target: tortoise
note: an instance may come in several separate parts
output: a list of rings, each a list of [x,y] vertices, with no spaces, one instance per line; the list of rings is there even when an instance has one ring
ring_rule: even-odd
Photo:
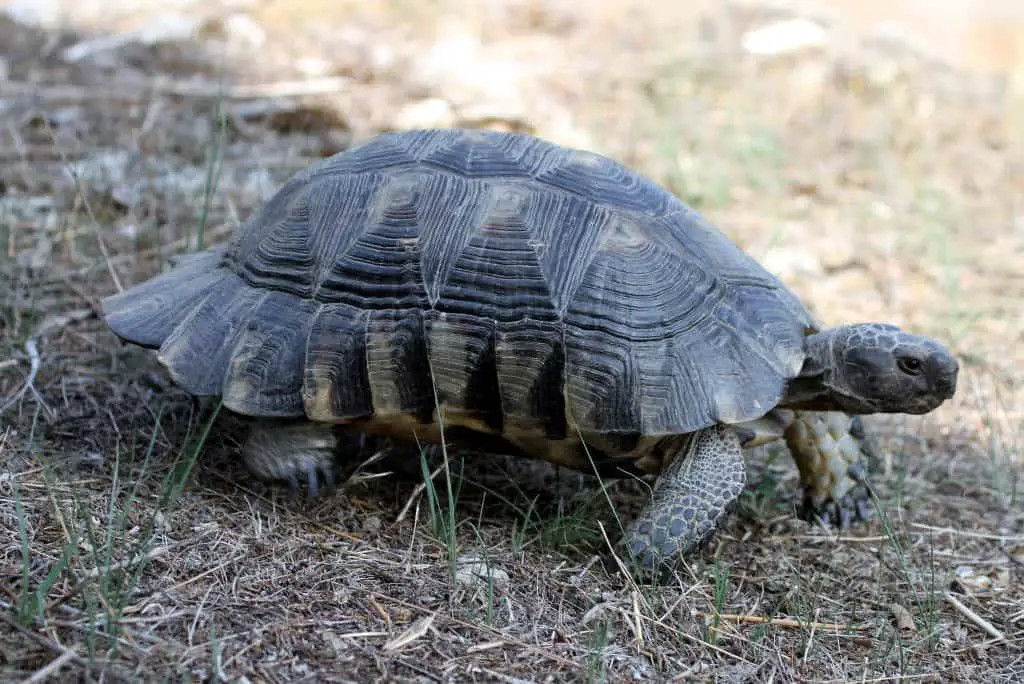
[[[744,448],[784,438],[802,476],[805,498],[817,511],[849,511],[865,441],[860,415],[879,413],[925,414],[954,395],[959,363],[942,344],[888,324],[871,322],[824,328],[788,288],[693,209],[662,187],[608,157],[523,134],[469,128],[386,132],[296,173],[222,245],[181,257],[171,270],[102,301],[106,323],[123,340],[155,350],[174,382],[196,397],[220,397],[223,407],[250,419],[250,433],[240,452],[250,470],[259,477],[329,485],[344,434],[452,446],[536,458],[603,476],[649,475],[655,480],[649,500],[622,533],[622,546],[641,567],[672,567],[709,540],[732,509],[745,484]]]

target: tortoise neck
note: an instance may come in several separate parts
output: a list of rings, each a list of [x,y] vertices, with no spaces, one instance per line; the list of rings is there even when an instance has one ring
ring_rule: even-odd
[[[779,403],[780,407],[796,410],[832,411],[841,409],[837,402],[834,395],[824,382],[823,376],[806,376],[800,375],[789,382],[782,398]]]
[[[799,375],[789,381],[779,406],[792,409],[831,411],[840,409],[836,396],[832,389],[831,367],[834,362],[834,354],[833,345],[836,340],[836,328],[808,335],[805,341],[805,360]]]

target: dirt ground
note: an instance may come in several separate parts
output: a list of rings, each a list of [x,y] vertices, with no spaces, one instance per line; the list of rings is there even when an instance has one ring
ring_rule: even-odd
[[[1024,436],[1024,121],[1019,104],[992,79],[960,73],[887,43],[830,44],[778,56],[745,53],[744,37],[782,14],[750,7],[654,11],[642,1],[344,2],[165,3],[159,6],[81,1],[71,24],[33,26],[0,17],[0,481],[0,681],[609,681],[1023,681],[1024,666],[1024,508],[1021,473]],[[741,507],[712,543],[673,582],[649,587],[598,561],[615,518],[599,483],[583,476],[466,465],[426,488],[417,462],[403,475],[369,463],[341,490],[311,502],[252,479],[238,461],[238,421],[192,402],[171,384],[152,354],[118,342],[95,315],[98,299],[159,272],[170,256],[223,241],[289,174],[383,130],[428,125],[487,126],[526,131],[614,156],[661,183],[701,211],[800,294],[825,323],[884,319],[946,341],[963,363],[957,398],[925,417],[873,417],[868,423],[885,456],[872,469],[875,517],[841,533],[799,520],[797,472],[777,446],[749,452],[750,477]],[[617,482],[607,492],[620,515],[639,506],[639,491]]]

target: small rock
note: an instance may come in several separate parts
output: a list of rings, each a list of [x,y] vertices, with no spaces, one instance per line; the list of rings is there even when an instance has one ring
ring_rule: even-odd
[[[915,623],[911,614],[906,608],[899,604],[893,603],[890,606],[890,613],[897,629],[905,637],[913,636],[917,632]]]
[[[836,272],[856,266],[858,262],[858,252],[854,243],[852,234],[845,234],[837,232],[836,236],[831,237],[825,248],[820,250],[817,256],[823,268],[828,272]]]
[[[467,128],[486,129],[510,132],[537,133],[525,118],[500,108],[495,108],[486,103],[459,108],[455,120],[455,124],[460,127]]]
[[[451,127],[455,122],[455,114],[450,104],[444,98],[429,98],[405,105],[397,114],[394,119],[394,125],[399,129],[404,130],[426,128],[444,128]]]
[[[105,460],[103,453],[95,451],[89,451],[82,455],[80,462],[83,465],[91,467],[103,467]],[[158,511],[157,513],[162,519],[163,514]]]
[[[1009,581],[1008,573],[1003,568],[981,569],[970,566],[959,566],[954,569],[953,584],[959,587],[963,592],[975,596],[989,594],[995,591],[1003,591],[1008,587]]]
[[[224,19],[223,26],[224,32],[229,41],[240,46],[253,47],[261,47],[266,41],[266,32],[260,24],[252,17],[245,13],[237,12]]]
[[[471,556],[459,560],[455,578],[457,583],[468,587],[483,588],[492,586],[496,589],[506,589],[511,581],[508,573],[504,570],[475,556]]]
[[[439,38],[417,63],[411,79],[414,84],[441,96],[457,108],[485,105],[492,111],[505,112],[504,118],[521,118],[527,109],[523,92],[527,76],[523,62],[493,54],[493,50],[488,50],[471,31],[453,23],[443,29]]]
[[[380,76],[384,76],[392,72],[397,63],[397,57],[396,52],[392,46],[382,43],[376,43],[370,46],[368,57],[368,62],[372,73]]]
[[[778,56],[791,54],[808,49],[824,47],[828,41],[828,31],[819,23],[803,18],[796,18],[773,22],[747,32],[742,37],[741,44],[744,51],[750,54],[762,56]]]
[[[798,106],[802,109],[814,106],[825,94],[831,75],[829,64],[823,60],[819,61],[815,60],[798,64],[793,67],[788,79],[789,92],[793,100],[791,107]]]
[[[0,12],[5,13],[11,20],[27,26],[39,28],[55,28],[59,25],[63,12],[59,2],[55,0],[9,0],[4,7],[0,8]]]
[[[632,677],[635,681],[650,681],[652,678],[652,664],[647,658],[640,656],[632,656],[627,661],[627,665]]]
[[[804,249],[793,247],[773,247],[766,252],[761,259],[761,264],[769,271],[784,281],[790,281],[802,277],[809,277],[818,276],[824,273],[824,267],[816,254]]]
[[[595,147],[595,142],[588,132],[575,121],[572,115],[566,108],[550,104],[543,111],[542,124],[538,126],[538,133],[554,143],[574,148],[593,151]]]
[[[164,43],[170,43],[187,40],[195,34],[200,25],[195,18],[177,14],[157,15],[145,25],[136,30],[90,38],[76,43],[62,50],[61,57],[66,61],[74,63],[96,58],[106,58],[100,60],[108,65],[114,63],[110,58],[110,54],[132,44],[154,45]]]
[[[332,72],[333,66],[328,60],[317,57],[309,56],[297,58],[294,64],[295,68],[301,75],[311,78],[317,78],[327,76]]]

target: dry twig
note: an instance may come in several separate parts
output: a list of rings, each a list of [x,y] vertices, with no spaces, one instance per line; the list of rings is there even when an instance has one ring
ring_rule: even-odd
[[[845,625],[837,623],[828,623],[809,621],[804,621],[787,618],[771,618],[760,616],[735,614],[709,613],[697,612],[696,616],[708,619],[715,619],[739,623],[767,624],[778,627],[799,629],[808,628],[833,631],[866,631],[872,628],[868,625]]]
[[[398,635],[384,644],[383,650],[387,651],[398,650],[410,644],[425,635],[430,629],[435,617],[434,613],[419,618],[412,623],[408,628]]]
[[[43,406],[49,414],[49,408],[42,399],[35,387],[34,383],[41,365],[41,359],[36,341],[33,337],[26,342],[24,347],[30,363],[30,368],[28,373],[25,377],[21,388],[6,402],[0,408],[0,414],[2,414],[8,409],[21,401],[28,392],[31,392],[41,406]]]
[[[64,667],[76,657],[74,653],[70,651],[65,651],[45,666],[35,672],[30,678],[26,680],[26,684],[32,684],[45,681]]]
[[[1006,641],[1005,635],[991,624],[964,604],[951,593],[947,591],[943,596],[955,609],[981,629],[991,636],[997,641]]]

